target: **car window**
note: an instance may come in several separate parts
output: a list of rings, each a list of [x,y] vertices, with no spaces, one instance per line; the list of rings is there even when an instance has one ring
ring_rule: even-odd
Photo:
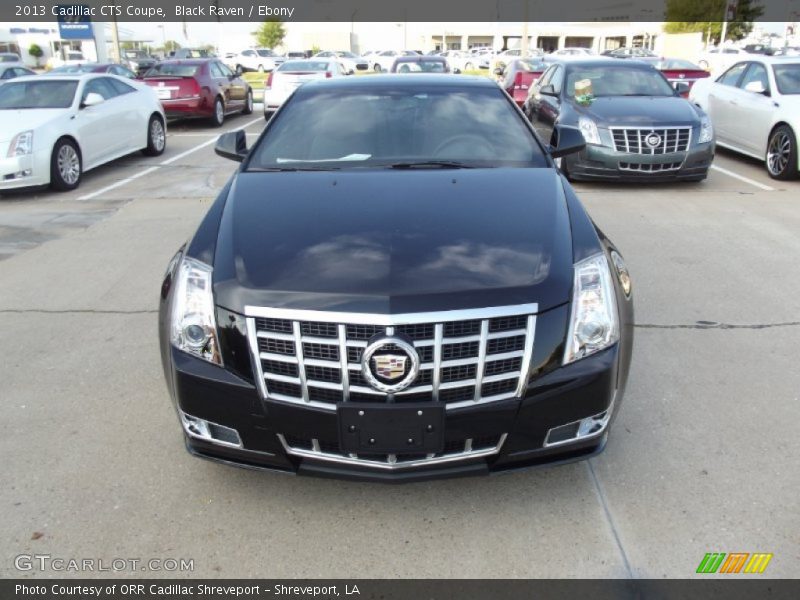
[[[739,51],[736,49],[724,49],[723,52],[725,54],[739,54]]]
[[[724,85],[736,86],[742,74],[749,63],[738,63],[730,68],[718,78],[717,82]]]
[[[800,94],[800,63],[775,64],[773,66],[773,70],[778,90],[781,94]]]
[[[553,85],[556,94],[560,94],[563,86],[564,76],[564,70],[561,66],[557,66],[554,71],[549,84]]]
[[[538,87],[543,87],[549,84],[555,70],[556,66],[551,66],[540,78],[538,82]]]
[[[201,66],[194,64],[168,63],[160,63],[151,68],[145,75],[145,78],[156,78],[164,76],[185,77],[192,77],[197,75]]]
[[[14,69],[10,68],[8,69],[7,69],[0,75],[0,79],[7,80],[5,79],[10,79],[16,76]]]
[[[0,109],[20,109],[31,108],[36,109],[59,108],[69,108],[73,103],[78,82],[73,80],[47,80],[43,78],[29,81],[11,81],[0,86]]]
[[[232,70],[224,64],[222,63],[216,63],[218,67],[222,73],[224,77],[232,77],[234,74]]]
[[[241,54],[244,56],[251,57],[256,56],[256,55],[255,51],[251,50],[246,50]]]
[[[137,91],[133,87],[125,83],[115,79],[109,79],[109,84],[114,88],[118,95],[121,95]]]
[[[390,164],[425,161],[455,161],[473,166],[546,166],[544,154],[535,137],[499,87],[449,86],[438,83],[432,86],[371,85],[368,90],[353,88],[300,88],[286,103],[251,152],[247,170],[286,168],[330,167],[345,168],[385,167]]]
[[[225,76],[220,64],[216,62],[212,62],[210,65],[211,76],[217,78],[224,78]]]
[[[107,77],[98,78],[92,79],[85,84],[82,98],[85,99],[89,93],[96,93],[102,96],[105,100],[109,100],[118,95],[118,93]]]
[[[570,98],[576,95],[589,95],[595,97],[634,96],[674,96],[675,91],[660,72],[654,69],[634,67],[623,64],[585,67],[577,66],[570,67],[566,73],[565,92]],[[565,68],[559,64],[558,68]]]
[[[739,83],[738,87],[744,89],[748,83],[756,82],[760,83],[763,89],[767,91],[770,89],[768,77],[766,69],[762,64],[753,62],[755,63],[751,63],[744,76]]]

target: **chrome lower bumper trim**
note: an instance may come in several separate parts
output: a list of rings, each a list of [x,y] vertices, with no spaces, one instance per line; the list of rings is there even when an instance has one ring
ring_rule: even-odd
[[[470,447],[472,440],[467,440],[464,450],[456,453],[430,456],[422,459],[398,462],[396,455],[388,454],[385,461],[370,459],[361,459],[356,456],[336,454],[323,451],[319,449],[318,441],[314,440],[312,449],[291,447],[282,434],[277,434],[284,449],[288,454],[302,458],[312,459],[353,466],[365,467],[388,470],[410,469],[444,464],[491,456],[499,453],[507,437],[504,432],[500,438],[496,446],[474,450]]]

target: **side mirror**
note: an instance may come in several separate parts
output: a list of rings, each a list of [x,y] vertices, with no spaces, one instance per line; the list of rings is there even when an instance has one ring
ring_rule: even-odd
[[[89,107],[97,105],[101,103],[105,100],[102,95],[98,94],[99,93],[89,92],[85,97],[81,103],[81,108]]]
[[[494,74],[498,76],[502,76],[504,74],[504,70],[501,68],[499,67],[494,69]]]
[[[237,65],[235,71],[235,76],[239,77],[240,76],[243,74],[243,69],[241,65]]]
[[[746,91],[758,94],[769,95],[769,93],[764,86],[762,82],[758,81],[751,81],[744,86]]]
[[[679,94],[684,95],[688,93],[691,85],[687,82],[679,81],[674,84],[675,89]]]
[[[555,132],[556,142],[555,147],[550,146],[550,153],[553,158],[557,158],[576,153],[584,149],[586,144],[583,135],[578,128],[562,125],[555,125]]]
[[[247,144],[245,131],[240,129],[235,131],[222,134],[218,139],[215,146],[215,153],[225,158],[239,162],[242,162],[247,155]]]
[[[544,95],[553,96],[557,96],[554,86],[551,84],[549,84],[542,87],[538,90],[540,94]]]

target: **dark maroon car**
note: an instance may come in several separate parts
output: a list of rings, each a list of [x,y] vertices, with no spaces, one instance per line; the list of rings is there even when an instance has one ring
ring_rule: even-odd
[[[527,98],[529,88],[541,75],[546,69],[548,65],[539,60],[533,59],[517,59],[510,62],[504,69],[500,67],[494,73],[502,78],[501,85],[514,100],[517,105],[521,107]]]
[[[136,74],[130,69],[122,65],[115,63],[96,63],[88,62],[86,63],[66,65],[52,69],[47,73],[54,74],[67,74],[90,73],[108,73],[133,79],[136,78]]]
[[[665,58],[654,64],[664,75],[673,87],[680,92],[681,96],[688,98],[689,92],[693,84],[700,79],[709,77],[710,73],[699,66],[687,60]]]
[[[221,126],[226,115],[235,113],[250,114],[253,108],[253,92],[248,83],[241,78],[240,73],[233,71],[219,60],[213,58],[205,59],[168,60],[157,64],[144,75],[143,81],[155,90],[168,118],[209,118],[215,126]]]

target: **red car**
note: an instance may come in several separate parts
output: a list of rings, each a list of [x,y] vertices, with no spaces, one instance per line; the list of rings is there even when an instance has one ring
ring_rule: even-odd
[[[665,58],[654,64],[664,75],[673,87],[679,91],[682,97],[688,98],[689,92],[694,82],[700,79],[709,77],[710,73],[699,66],[687,60]]]
[[[500,84],[514,100],[517,105],[521,108],[527,98],[529,88],[541,75],[546,69],[548,65],[541,61],[534,59],[515,59],[503,68],[499,68],[495,70],[495,74],[502,78]]]
[[[226,115],[235,113],[250,114],[253,108],[253,92],[249,84],[240,77],[240,73],[234,72],[219,60],[211,59],[163,60],[144,74],[144,82],[155,90],[168,118],[209,118],[214,126],[221,126]]]

